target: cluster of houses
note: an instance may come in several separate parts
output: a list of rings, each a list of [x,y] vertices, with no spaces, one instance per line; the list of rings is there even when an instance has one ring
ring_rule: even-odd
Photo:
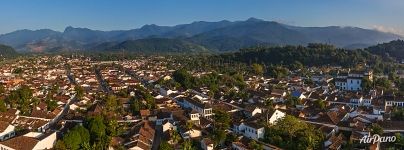
[[[40,57],[35,59],[20,60],[17,62],[7,65],[0,66],[0,83],[4,90],[0,95],[1,101],[6,101],[10,95],[11,91],[17,90],[23,86],[27,86],[32,91],[32,95],[29,95],[29,110],[23,114],[17,108],[13,108],[10,104],[6,103],[7,110],[3,112],[0,112],[0,149],[5,149],[9,150],[18,149],[51,149],[56,142],[56,131],[49,130],[55,127],[58,122],[62,119],[63,114],[67,112],[69,108],[69,104],[74,98],[75,93],[74,88],[67,76],[65,68],[61,62],[64,58],[60,57]],[[55,104],[52,106],[48,105],[51,100]]]
[[[33,96],[40,101],[32,105],[29,115],[22,115],[19,110],[7,106],[7,111],[0,113],[0,149],[51,149],[55,143],[57,131],[63,132],[68,126],[63,125],[72,122],[82,122],[85,115],[100,114],[104,108],[100,102],[99,95],[111,93],[116,95],[120,105],[127,110],[117,117],[118,123],[126,123],[123,136],[111,137],[111,149],[122,146],[127,149],[146,150],[158,147],[161,141],[166,141],[176,148],[180,148],[178,139],[199,141],[201,149],[212,150],[215,143],[211,136],[215,124],[214,119],[216,111],[226,111],[231,117],[231,124],[225,133],[238,135],[236,139],[227,148],[238,150],[252,149],[249,143],[253,141],[262,145],[264,149],[281,149],[277,146],[261,142],[265,135],[265,127],[274,125],[287,115],[292,115],[307,123],[312,124],[317,129],[323,133],[326,139],[323,144],[326,149],[341,149],[342,145],[350,141],[358,142],[362,137],[369,135],[370,129],[373,124],[378,124],[382,126],[386,134],[404,132],[404,128],[391,124],[404,124],[391,118],[393,107],[404,107],[404,97],[399,97],[376,88],[364,93],[361,86],[364,79],[373,80],[372,71],[348,71],[334,76],[318,74],[308,78],[294,75],[281,79],[268,78],[253,76],[247,76],[243,78],[247,86],[248,98],[240,99],[226,99],[223,92],[215,98],[209,96],[209,87],[201,87],[194,89],[176,89],[157,84],[157,80],[171,80],[171,74],[182,65],[174,62],[169,59],[158,57],[144,57],[134,60],[103,62],[80,58],[52,57],[43,56],[32,60],[22,60],[8,65],[0,66],[0,82],[6,89],[6,93],[0,93],[0,99],[5,98],[13,91],[25,85],[33,89]],[[141,109],[137,115],[129,111],[131,103],[130,99],[137,94],[136,86],[143,86],[154,98],[156,109]],[[50,111],[46,102],[49,92],[54,86],[58,87],[56,92],[50,98],[57,103],[57,107]],[[75,86],[81,87],[84,91],[83,97],[76,100]],[[195,76],[202,76],[209,72],[191,72]],[[220,88],[230,88],[235,91],[239,91],[238,87],[226,87],[220,86]],[[123,91],[129,96],[119,95]],[[297,103],[289,103],[293,98]],[[266,105],[270,100],[272,107]],[[21,71],[14,70],[21,67]],[[22,141],[27,144],[18,144]],[[308,85],[307,80],[312,80]]]

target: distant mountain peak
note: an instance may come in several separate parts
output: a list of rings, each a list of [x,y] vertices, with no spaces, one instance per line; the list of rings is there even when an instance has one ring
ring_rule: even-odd
[[[249,18],[245,21],[250,22],[261,22],[266,20],[264,20],[252,17]]]
[[[147,24],[143,26],[142,25],[141,29],[153,28],[160,27],[158,25],[154,24]]]
[[[69,26],[65,28],[64,32],[69,32],[79,30],[85,30],[89,31],[92,29],[85,28],[75,27]]]
[[[66,32],[70,31],[74,29],[75,28],[71,26],[67,26],[64,31],[65,32]]]

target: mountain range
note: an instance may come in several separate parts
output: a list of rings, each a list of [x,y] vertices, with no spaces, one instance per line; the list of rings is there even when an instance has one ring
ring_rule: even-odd
[[[138,52],[145,52],[149,51],[158,52],[182,52],[209,51],[214,52],[233,51],[241,48],[259,45],[305,45],[309,43],[325,43],[334,45],[338,47],[351,49],[367,47],[381,43],[404,38],[399,35],[355,27],[342,27],[338,26],[318,27],[305,27],[293,26],[271,21],[267,21],[254,18],[250,18],[243,21],[229,21],[225,20],[217,22],[213,22],[199,21],[188,24],[184,24],[172,26],[145,25],[141,28],[129,30],[103,31],[80,28],[68,27],[62,32],[55,31],[47,29],[35,30],[22,30],[0,35],[0,44],[10,45],[19,52],[50,52],[80,50],[95,50],[99,51],[124,50]]]

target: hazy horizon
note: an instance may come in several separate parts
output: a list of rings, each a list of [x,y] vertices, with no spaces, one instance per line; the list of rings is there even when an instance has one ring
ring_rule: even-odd
[[[86,28],[105,31],[135,29],[147,24],[154,24],[162,26],[171,26],[181,24],[187,24],[196,21],[207,21],[212,22],[224,20],[234,21],[245,20],[252,17],[269,21],[274,21],[289,25],[300,26],[320,27],[327,26],[349,26],[370,29],[376,29],[381,31],[404,35],[404,22],[400,16],[404,16],[404,12],[400,10],[404,7],[404,1],[394,0],[376,0],[372,1],[360,0],[324,1],[319,0],[307,1],[286,0],[286,1],[269,0],[245,1],[241,0],[223,1],[187,1],[183,0],[171,1],[131,1],[127,0],[113,1],[104,0],[90,1],[68,0],[53,1],[49,0],[33,1],[14,0],[12,1],[3,1],[0,7],[5,13],[0,14],[0,18],[5,18],[7,21],[0,25],[0,34],[9,33],[18,30],[27,29],[32,30],[45,29],[49,29],[57,31],[62,31],[68,26]]]

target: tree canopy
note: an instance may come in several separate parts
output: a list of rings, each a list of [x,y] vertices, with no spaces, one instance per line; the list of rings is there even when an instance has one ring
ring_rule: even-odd
[[[295,117],[287,115],[287,116],[280,120],[274,125],[266,128],[265,133],[264,141],[268,143],[280,146],[281,148],[288,149],[321,149],[322,144],[324,138],[322,133],[318,130],[317,130],[311,125],[301,121]]]

